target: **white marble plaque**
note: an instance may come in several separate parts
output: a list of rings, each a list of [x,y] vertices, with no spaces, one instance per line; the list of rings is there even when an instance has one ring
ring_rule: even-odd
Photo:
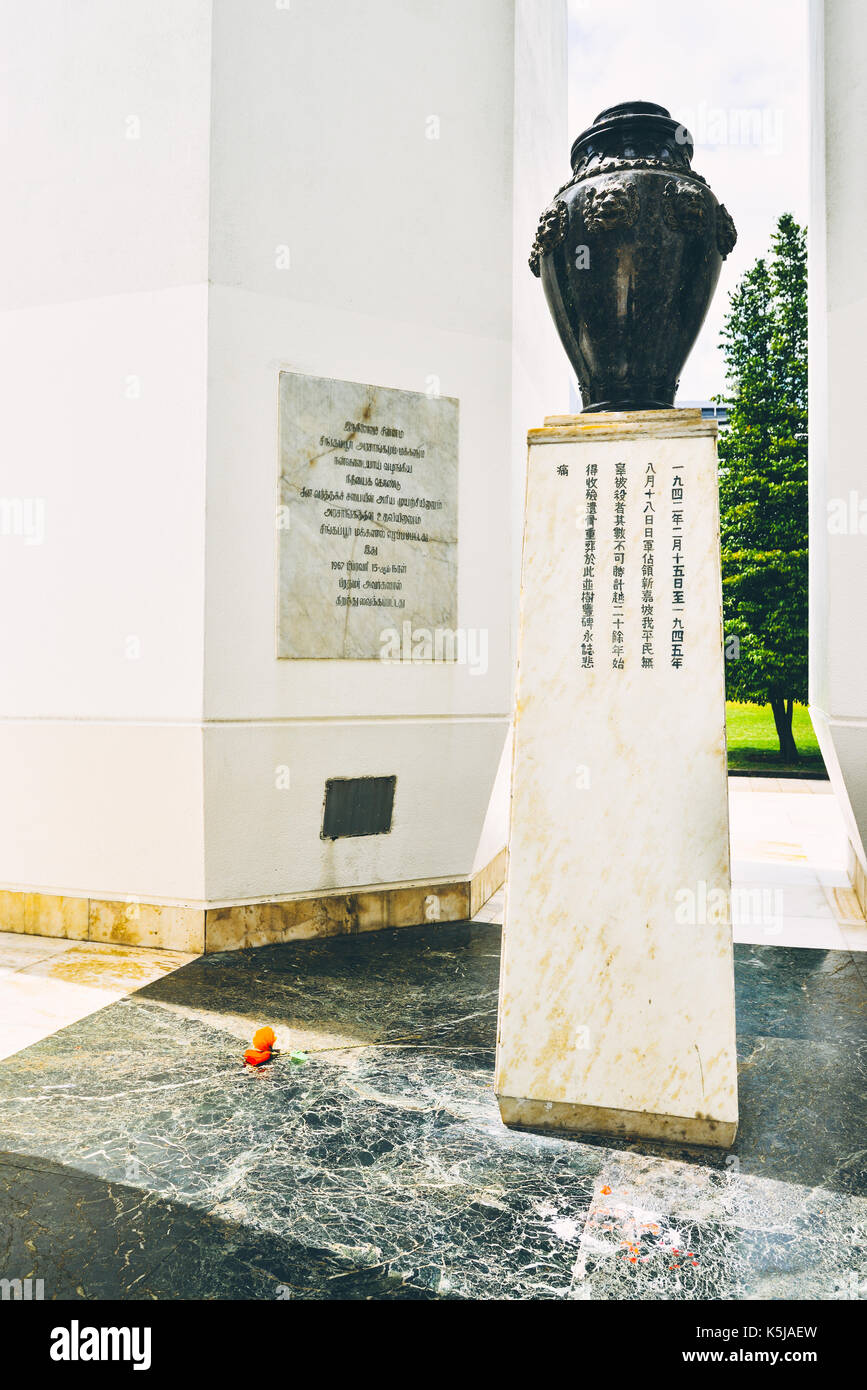
[[[378,659],[394,650],[395,638],[407,633],[431,633],[431,650],[440,650],[435,634],[457,629],[457,547],[458,401],[377,386],[282,372],[279,381],[280,474],[279,478],[277,655],[287,659]]]
[[[715,427],[694,410],[587,417],[531,433],[524,547],[510,842],[495,1088],[504,1120],[512,1124],[730,1145],[737,1125],[737,1103]]]

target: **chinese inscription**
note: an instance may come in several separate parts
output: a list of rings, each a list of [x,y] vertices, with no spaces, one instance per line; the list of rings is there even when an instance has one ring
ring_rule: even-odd
[[[626,464],[619,460],[615,466],[612,595],[612,669],[624,670],[624,586],[626,539],[625,519],[626,507]]]
[[[597,482],[598,467],[594,462],[587,466],[585,477],[585,512],[584,557],[582,592],[582,626],[581,659],[583,669],[592,669],[594,664],[593,626],[594,622],[594,587],[596,556],[596,520],[598,499]]]
[[[654,530],[655,509],[652,503],[655,490],[655,470],[652,463],[648,463],[645,473],[644,488],[645,501],[643,510],[644,524],[642,571],[641,622],[642,632],[641,664],[644,669],[652,668],[654,663]]]
[[[684,492],[682,476],[675,471],[672,482],[671,492],[672,514],[672,601],[673,610],[671,640],[671,666],[679,670],[683,666],[684,644],[684,628],[682,616],[685,604],[683,532],[684,520],[683,502]]]
[[[684,477],[674,469],[668,495],[652,460],[635,471],[631,501],[627,465],[623,460],[615,462],[612,492],[604,493],[600,512],[599,465],[589,462],[583,470],[583,541],[580,604],[581,623],[580,656],[582,669],[593,670],[599,655],[596,644],[597,593],[603,588],[610,608],[610,661],[612,670],[624,671],[633,660],[647,671],[662,663],[677,671],[684,667],[686,617]],[[670,519],[671,628],[669,652],[663,646],[656,628],[665,621],[666,564],[664,558]],[[630,611],[630,596],[640,600],[640,623]],[[569,466],[560,463],[555,471],[562,477],[569,477]],[[611,536],[610,551],[604,540],[606,533]]]

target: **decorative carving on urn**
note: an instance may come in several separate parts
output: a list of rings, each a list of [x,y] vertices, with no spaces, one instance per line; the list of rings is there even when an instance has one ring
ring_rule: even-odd
[[[568,208],[558,197],[552,205],[544,210],[540,218],[535,239],[529,260],[530,269],[537,278],[540,274],[540,258],[543,253],[554,249],[566,236],[568,229]]]
[[[617,227],[631,227],[637,219],[640,207],[638,192],[634,185],[618,179],[608,179],[594,187],[589,189],[583,207],[583,217],[587,231],[593,233],[612,230]]]
[[[734,247],[737,240],[737,233],[734,222],[724,205],[720,204],[717,209],[716,220],[716,241],[721,256],[724,260]]]
[[[667,224],[671,227],[699,231],[707,219],[707,204],[704,190],[684,180],[670,180],[666,182],[663,194],[663,211]]]
[[[603,111],[572,145],[572,176],[542,215],[530,258],[530,269],[540,278],[553,319],[580,384],[585,411],[636,410],[672,407],[681,370],[701,327],[725,259],[737,241],[734,223],[702,177],[691,169],[693,145],[689,132],[657,104],[633,101]]]

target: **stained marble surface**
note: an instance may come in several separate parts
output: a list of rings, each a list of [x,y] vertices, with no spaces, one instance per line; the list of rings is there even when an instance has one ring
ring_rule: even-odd
[[[730,1145],[738,1118],[732,951],[725,720],[715,427],[696,411],[660,411],[651,426],[633,414],[576,417],[571,425],[530,432],[523,552],[509,846],[496,1086],[504,1119],[573,1130],[597,1129]]]
[[[867,1178],[863,1110],[867,986],[849,953],[759,946],[735,947],[740,1059],[741,1129],[732,1154],[519,1133],[502,1127],[492,1089],[500,933],[493,923],[415,928],[202,957],[0,1063],[0,1276],[44,1278],[46,1297],[385,1299],[838,1299],[867,1296]],[[285,1053],[267,1069],[245,1073],[238,1061],[254,1024],[272,1022],[283,1045],[306,1048],[307,1064],[292,1065]]]
[[[11,1055],[65,1026],[80,1019],[193,959],[189,953],[149,950],[108,943],[77,941],[0,931],[0,1057]]]
[[[457,569],[459,405],[456,399],[290,372],[279,373],[280,460],[278,534],[277,656],[289,658],[326,659],[455,660],[425,646],[436,641],[431,634],[457,628]],[[388,641],[385,634],[396,634],[400,641]],[[405,623],[407,651],[402,655]]]

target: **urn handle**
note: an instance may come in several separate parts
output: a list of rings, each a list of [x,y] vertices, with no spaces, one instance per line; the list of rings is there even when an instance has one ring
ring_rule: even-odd
[[[553,249],[563,241],[568,229],[569,218],[567,205],[558,197],[541,215],[528,264],[533,274],[539,278],[541,271],[541,255]]]
[[[730,214],[723,204],[718,204],[716,216],[716,240],[718,249],[723,259],[727,258],[737,242],[737,231],[733,220]]]

